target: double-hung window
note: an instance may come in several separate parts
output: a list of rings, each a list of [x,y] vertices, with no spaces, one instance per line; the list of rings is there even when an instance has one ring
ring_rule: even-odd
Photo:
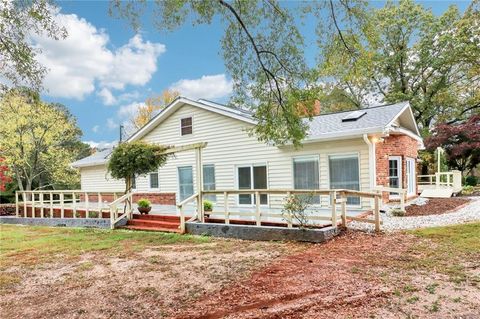
[[[319,189],[319,161],[318,156],[307,156],[305,157],[298,157],[293,159],[293,169],[294,185],[294,189]],[[320,196],[314,196],[311,201],[312,204],[320,204]]]
[[[329,156],[329,164],[330,186],[333,189],[345,189],[358,190],[360,189],[359,172],[359,162],[357,154],[352,154],[348,155],[335,155]],[[360,205],[360,197],[347,197],[347,204],[352,205]]]
[[[204,190],[215,190],[215,167],[212,163],[212,165],[204,165],[203,168],[203,186]],[[208,194],[210,195],[205,195],[204,198],[211,201],[216,201],[216,195],[214,194]]]
[[[193,121],[192,117],[185,117],[187,118],[183,118],[180,120],[181,128],[181,134],[182,136],[192,134],[193,132]]]
[[[159,176],[158,172],[153,172],[149,174],[149,180],[150,188],[153,189],[158,189],[159,187]]]
[[[245,189],[267,189],[268,185],[267,176],[267,166],[262,164],[263,165],[257,165],[241,166],[237,167],[237,175],[238,187],[240,190]],[[238,203],[241,205],[251,205],[256,203],[256,199],[254,194],[240,194],[238,198]],[[260,205],[268,205],[268,194],[260,194]]]
[[[179,196],[181,202],[182,201],[187,198],[193,195],[194,191],[192,166],[186,166],[182,167],[178,167],[179,192]]]

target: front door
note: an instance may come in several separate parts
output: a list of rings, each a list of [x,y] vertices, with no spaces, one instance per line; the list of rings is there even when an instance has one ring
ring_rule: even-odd
[[[402,160],[400,156],[390,156],[389,159],[389,187],[392,188],[401,188],[402,186]],[[390,193],[390,198],[399,198],[398,194],[394,193]]]
[[[408,195],[415,195],[416,184],[415,169],[415,160],[411,158],[407,158],[406,163],[406,169],[407,187]]]

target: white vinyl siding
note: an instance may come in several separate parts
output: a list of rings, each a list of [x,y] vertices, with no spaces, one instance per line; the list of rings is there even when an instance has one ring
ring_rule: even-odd
[[[267,166],[268,189],[280,189],[293,188],[293,171],[292,158],[314,156],[318,159],[319,167],[319,188],[326,189],[330,187],[328,178],[328,155],[338,153],[350,153],[354,152],[359,154],[360,176],[360,190],[369,190],[369,176],[368,147],[361,137],[355,139],[330,141],[304,144],[301,148],[296,149],[292,146],[272,146],[258,141],[255,136],[250,136],[246,130],[252,126],[248,123],[195,107],[188,105],[184,105],[141,139],[145,141],[167,145],[183,145],[199,142],[208,142],[207,146],[202,153],[203,164],[215,164],[215,189],[237,189],[237,166],[248,166],[257,163],[263,163]],[[193,185],[196,185],[195,158],[195,151],[179,152],[169,159],[164,167],[159,168],[160,192],[175,192],[179,201],[177,167],[188,166],[193,166]],[[82,169],[82,189],[96,191],[100,191],[118,184],[123,185],[121,181],[104,182],[106,167],[101,171],[97,171],[96,175],[85,179],[83,175],[87,169]],[[179,131],[180,119],[190,116],[194,119],[194,134],[180,136]],[[148,176],[138,176],[137,181],[137,192],[149,192]],[[270,195],[267,204],[271,207],[281,208],[285,195]],[[237,204],[238,196],[229,196],[229,204],[232,208]],[[321,201],[322,206],[328,206],[329,202],[327,196],[322,196]],[[217,195],[217,202],[223,203],[223,195]],[[371,201],[364,199],[362,203],[369,207]],[[120,190],[125,188],[120,186]]]

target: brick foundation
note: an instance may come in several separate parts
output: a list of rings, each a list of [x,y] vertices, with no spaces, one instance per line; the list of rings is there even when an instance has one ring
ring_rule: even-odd
[[[165,205],[176,205],[176,193],[135,193],[133,196],[133,201],[136,202],[141,198],[145,198],[149,200],[152,204]],[[114,198],[113,192],[112,194],[101,194],[102,201],[113,202]],[[98,202],[98,195],[94,194],[89,194],[88,196],[89,202],[93,203]],[[83,193],[80,197],[80,201],[85,201]],[[117,193],[117,198],[123,195],[121,193]]]
[[[389,187],[389,156],[398,156],[402,158],[402,188],[407,188],[406,169],[406,159],[409,158],[417,159],[418,155],[418,141],[406,135],[391,135],[384,138],[384,141],[376,144],[376,182],[378,186],[382,186]],[[388,193],[383,193],[383,202],[389,202],[389,197]],[[416,183],[417,191],[419,186]],[[415,179],[417,174],[415,173]],[[409,198],[416,197],[414,196]]]

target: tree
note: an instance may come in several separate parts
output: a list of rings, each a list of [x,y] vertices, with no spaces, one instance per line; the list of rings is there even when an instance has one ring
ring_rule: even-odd
[[[233,79],[234,96],[231,103],[251,108],[258,123],[253,131],[260,140],[272,141],[279,144],[291,142],[298,145],[306,135],[307,126],[296,110],[299,103],[313,109],[315,98],[309,89],[312,79],[303,57],[303,39],[297,27],[294,12],[283,4],[274,0],[230,1],[219,0],[215,1],[205,1],[187,0],[183,1],[169,0],[152,2],[142,1],[124,1],[116,0],[112,2],[111,13],[119,17],[128,19],[135,28],[139,27],[147,8],[152,13],[153,24],[161,30],[172,30],[188,22],[195,24],[209,24],[214,20],[220,19],[224,25],[224,35],[221,41],[223,58],[227,69]]]
[[[429,10],[411,0],[403,0],[398,2],[387,2],[384,8],[368,10],[357,19],[358,27],[333,36],[323,43],[323,58],[319,68],[319,76],[323,79],[333,79],[332,83],[340,90],[347,92],[354,105],[361,106],[371,101],[386,102],[410,101],[417,121],[425,133],[435,123],[443,122],[454,123],[460,121],[480,111],[480,71],[478,62],[480,58],[480,22],[479,1],[474,1],[462,16],[456,6],[451,6],[441,16],[436,16]]]
[[[9,171],[8,166],[7,166],[3,164],[5,161],[4,159],[0,157],[0,192],[4,192],[6,189],[6,184],[10,182],[11,182],[11,177],[7,175],[8,171]]]
[[[153,171],[164,165],[167,159],[168,155],[162,153],[169,147],[137,141],[138,142],[127,142],[119,144],[113,151],[108,162],[108,170],[113,178],[125,180],[126,189],[125,190],[125,195],[132,190],[132,179],[138,176],[144,175]]]
[[[436,147],[441,147],[445,152],[447,163],[449,166],[464,172],[471,170],[480,164],[480,115],[474,115],[465,122],[458,124],[453,124],[443,123],[436,126],[431,137],[427,138],[425,141],[426,148],[431,151],[435,151]]]
[[[51,0],[36,0],[20,1],[0,0],[0,77],[6,78],[7,83],[3,83],[3,86],[14,85],[12,86],[27,85],[36,90],[40,90],[42,80],[47,70],[37,62],[35,58],[38,51],[32,44],[30,38],[33,34],[50,37],[57,40],[66,37],[67,33],[65,28],[59,26],[54,19],[55,12],[55,8]]]
[[[144,106],[140,106],[135,113],[131,119],[131,123],[134,129],[138,130],[142,127],[149,121],[159,112],[163,109],[180,95],[179,92],[170,90],[165,90],[158,96],[153,96],[146,99]]]
[[[81,136],[81,131],[78,127],[74,118],[63,105],[40,102],[38,95],[26,90],[11,90],[2,96],[0,103],[0,156],[4,158],[18,184],[20,191],[41,188],[71,187],[79,184],[79,177],[77,172],[69,166],[76,159],[78,152],[78,143]]]

